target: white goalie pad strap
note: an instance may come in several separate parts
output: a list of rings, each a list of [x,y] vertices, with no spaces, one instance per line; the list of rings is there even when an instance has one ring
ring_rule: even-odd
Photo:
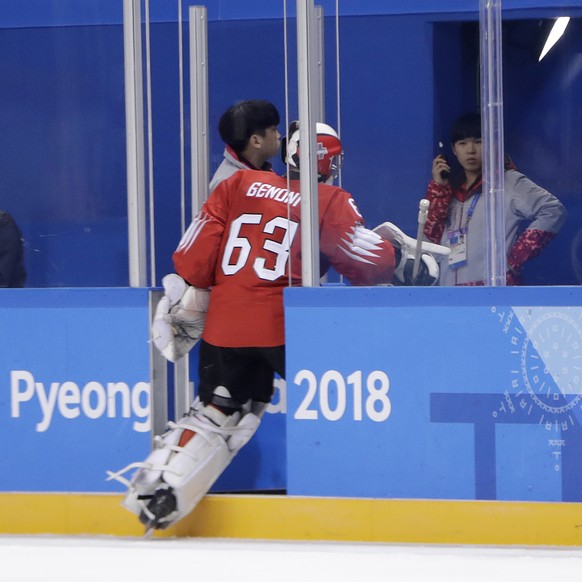
[[[157,437],[156,447],[143,463],[134,464],[129,467],[140,466],[129,483],[129,489],[123,502],[124,506],[137,515],[147,510],[148,499],[140,499],[144,495],[150,495],[162,488],[171,488],[176,500],[176,510],[163,520],[169,524],[174,523],[189,514],[224,471],[238,452],[252,437],[260,425],[260,416],[266,407],[266,403],[259,403],[255,413],[249,412],[242,416],[238,413],[228,416],[211,406],[206,407],[196,401],[194,405],[194,413],[184,417],[176,423],[169,423],[170,430],[162,437]],[[183,447],[178,444],[185,430],[193,431],[194,435]]]
[[[191,350],[203,333],[209,301],[210,292],[205,289],[198,289],[187,284],[183,279],[176,274],[170,274],[163,278],[162,283],[166,294],[160,300],[157,306],[151,330],[152,341],[165,358],[172,362],[176,362]]]

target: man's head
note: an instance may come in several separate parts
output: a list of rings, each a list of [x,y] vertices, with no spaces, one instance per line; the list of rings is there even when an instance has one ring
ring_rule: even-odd
[[[330,126],[324,123],[317,122],[316,125],[316,150],[318,170],[318,181],[321,182],[331,183],[336,178],[343,161],[343,146],[336,131]],[[289,165],[290,171],[298,173],[299,169],[300,151],[300,139],[299,122],[295,121],[289,126],[289,131],[282,150],[282,158],[285,163]]]
[[[457,119],[454,123],[451,130],[451,138],[452,150],[466,173],[473,174],[477,174],[481,172],[482,166],[481,122],[480,114],[475,113],[466,113]]]
[[[280,135],[277,128],[280,122],[280,117],[275,105],[265,100],[247,100],[236,103],[232,106],[221,116],[218,127],[221,138],[228,145],[238,154],[242,155],[259,168],[267,160],[278,153],[280,145]]]

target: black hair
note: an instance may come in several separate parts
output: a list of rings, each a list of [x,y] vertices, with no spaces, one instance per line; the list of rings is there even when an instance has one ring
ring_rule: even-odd
[[[267,128],[279,125],[280,121],[280,117],[278,111],[274,105],[268,101],[264,100],[248,100],[238,102],[232,106],[221,116],[218,127],[221,138],[227,144],[237,153],[242,153],[248,144],[250,137],[254,134],[264,135]]]
[[[477,113],[469,112],[471,113],[466,113],[458,118],[453,124],[450,134],[450,138],[452,145],[458,141],[470,138],[481,139],[481,116]]]

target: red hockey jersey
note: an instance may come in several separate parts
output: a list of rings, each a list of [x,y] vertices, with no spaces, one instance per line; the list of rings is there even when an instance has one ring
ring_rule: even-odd
[[[283,290],[285,286],[301,284],[300,202],[299,181],[290,182],[271,172],[245,170],[238,172],[220,184],[212,193],[184,235],[173,256],[175,271],[191,284],[199,288],[211,288],[210,302],[203,338],[208,343],[223,347],[266,347],[284,344]],[[331,265],[354,285],[370,285],[391,281],[395,266],[394,249],[388,241],[382,240],[369,251],[353,247],[356,228],[362,228],[363,220],[350,194],[341,188],[320,184],[319,189],[319,215],[320,251],[324,265]]]

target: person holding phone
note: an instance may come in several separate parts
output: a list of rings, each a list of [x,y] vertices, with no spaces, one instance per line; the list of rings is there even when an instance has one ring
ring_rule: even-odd
[[[482,162],[481,117],[475,113],[466,113],[455,121],[451,130],[451,147],[459,167],[456,171],[443,154],[439,153],[432,162],[432,179],[428,185],[425,197],[431,203],[423,234],[427,239],[450,248],[447,264],[441,264],[439,285],[449,286],[485,284],[487,259],[485,199],[482,189]],[[523,283],[523,267],[526,262],[537,256],[557,234],[565,221],[567,214],[565,207],[554,195],[536,184],[517,170],[512,161],[506,156],[504,180],[505,214],[505,238],[507,257],[507,285],[518,285]]]

